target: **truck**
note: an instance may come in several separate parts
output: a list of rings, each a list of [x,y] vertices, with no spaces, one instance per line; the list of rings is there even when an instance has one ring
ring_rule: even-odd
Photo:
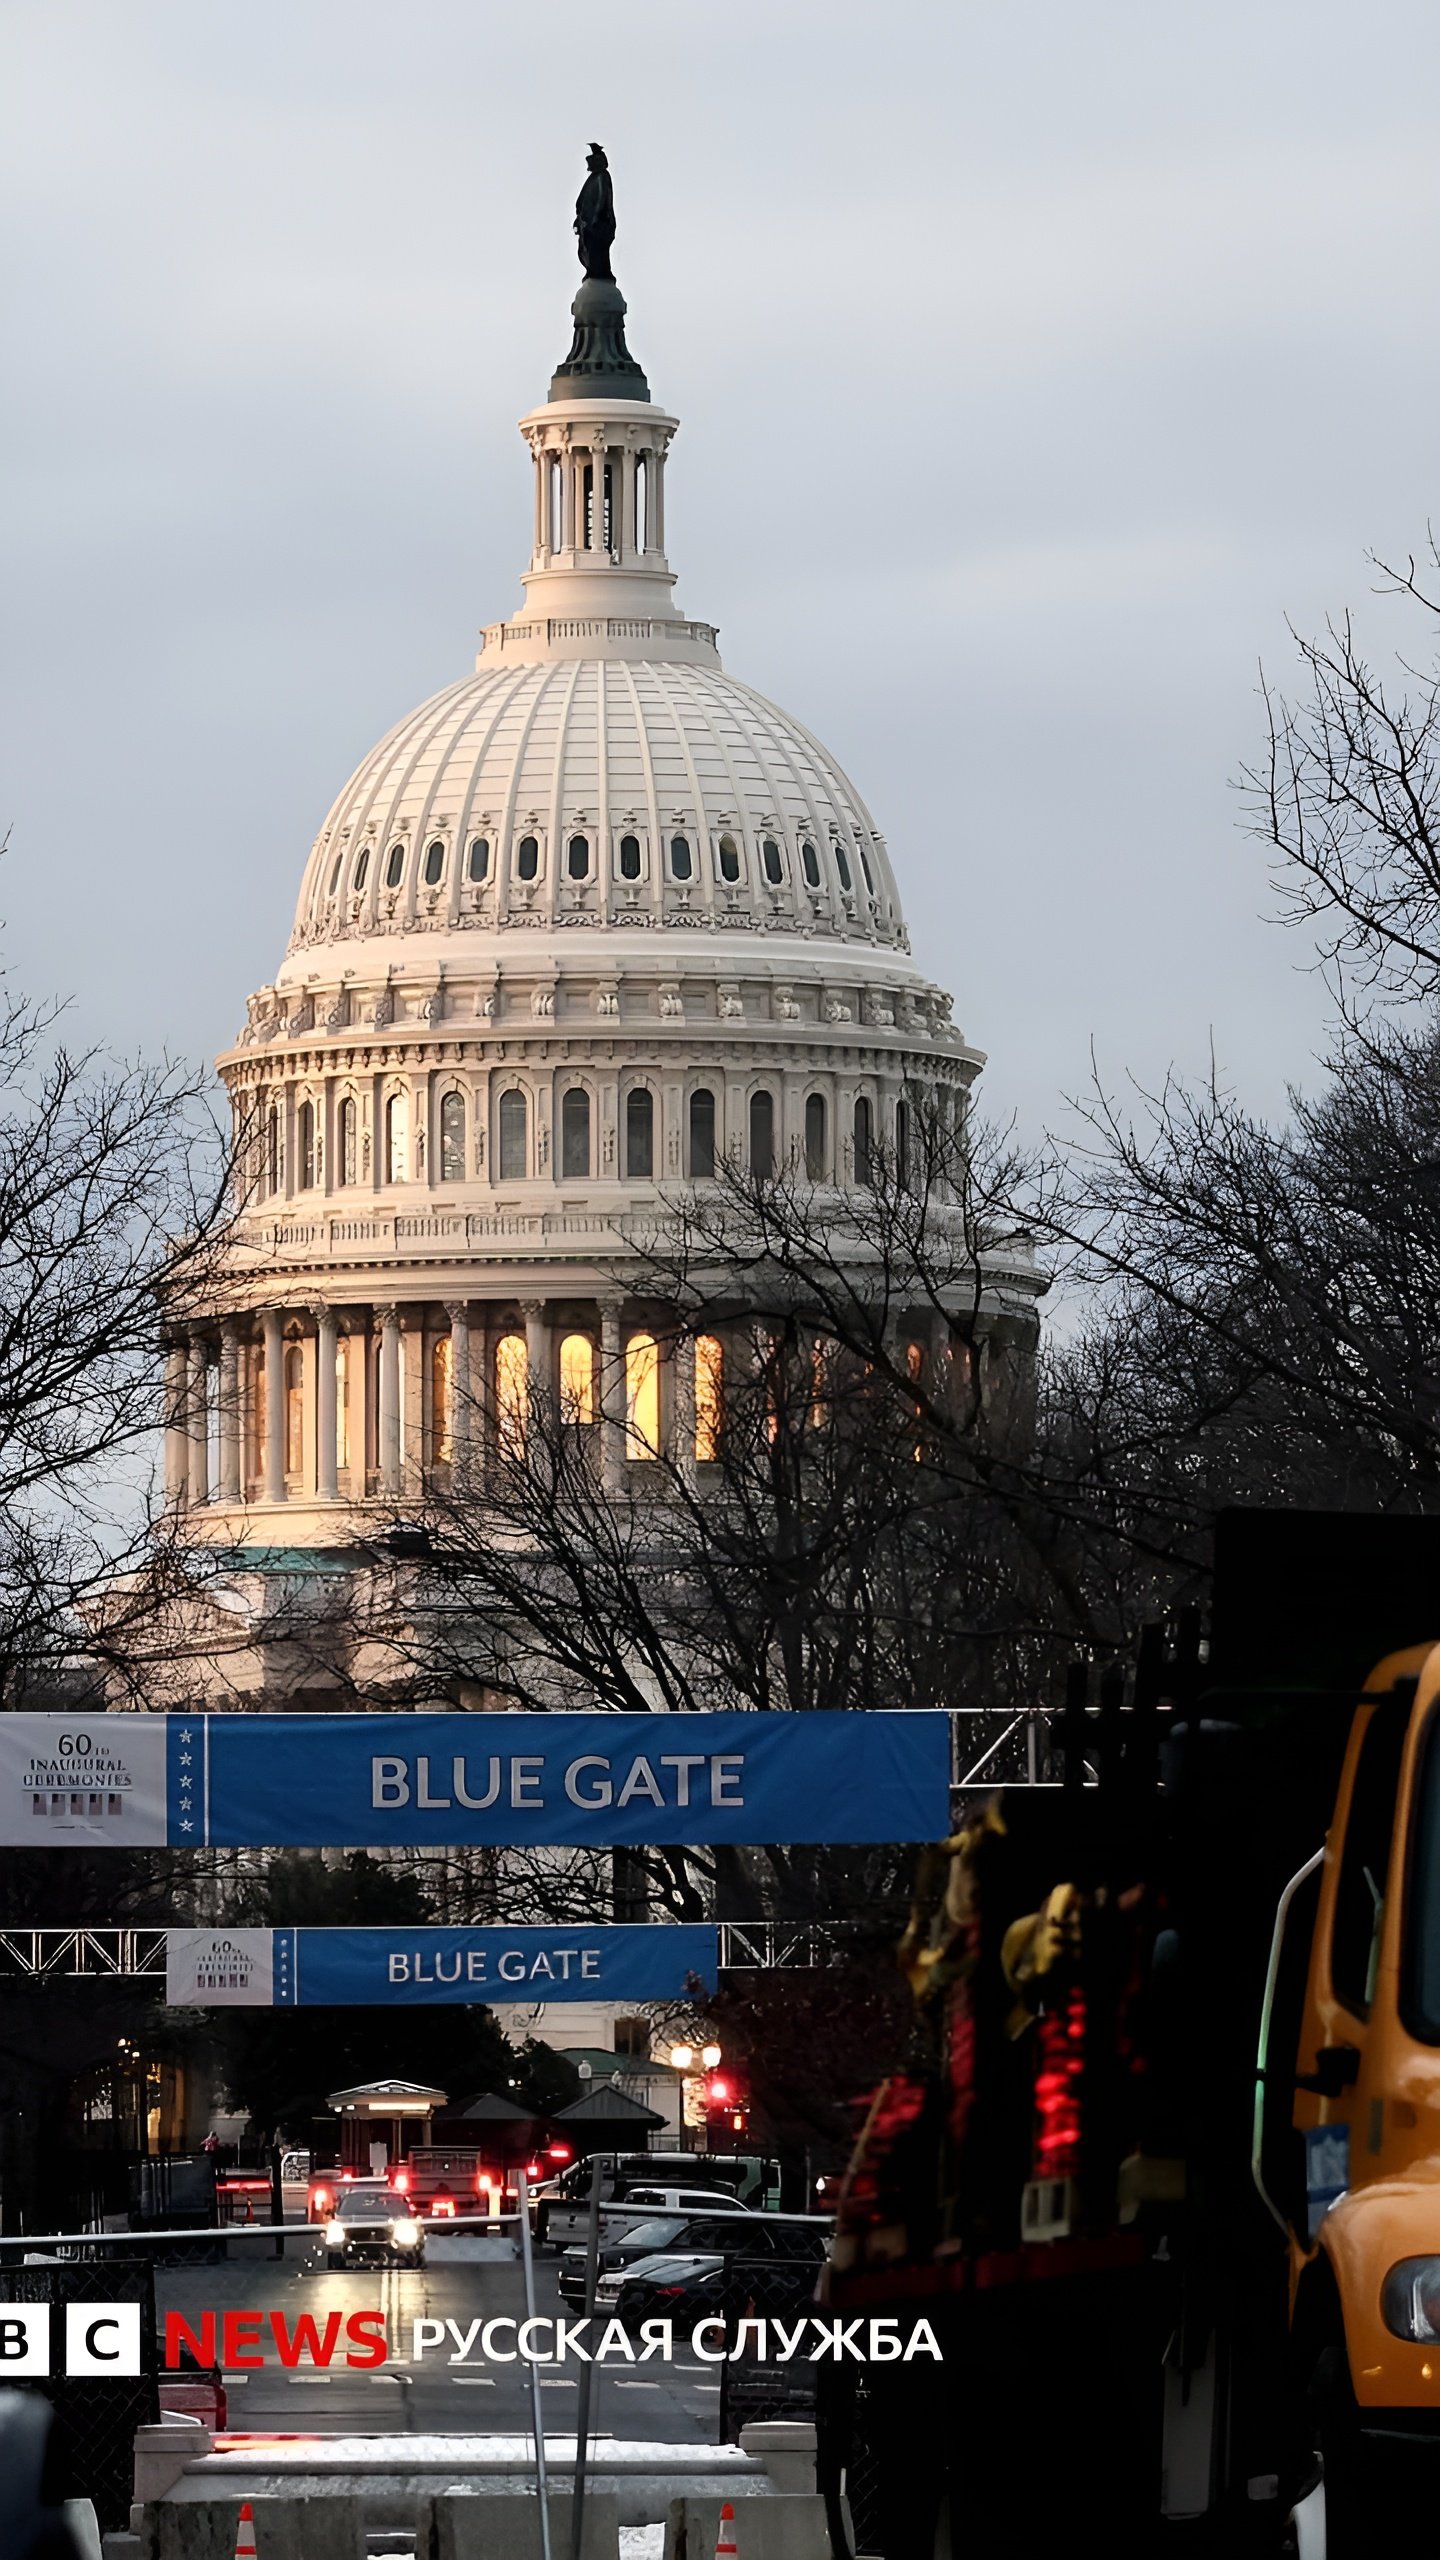
[[[1071,1673],[1052,1782],[1005,1788],[965,1806],[953,1838],[926,1855],[901,1956],[917,2006],[911,2056],[876,2089],[844,2185],[825,2300],[871,2352],[826,2363],[819,2413],[820,2474],[841,2548],[847,2508],[883,2560],[928,2560],[935,2551],[1030,2554],[1076,2537],[1120,2555],[1185,2552],[1343,2560],[1435,2547],[1440,2506],[1440,1519],[1236,1510],[1218,1521],[1209,1643],[1195,1621],[1147,1630],[1133,1665]]]

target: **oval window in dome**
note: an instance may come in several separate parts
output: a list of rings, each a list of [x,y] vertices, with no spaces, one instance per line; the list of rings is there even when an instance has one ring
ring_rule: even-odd
[[[353,893],[357,894],[363,890],[368,874],[370,858],[370,847],[363,847],[357,859],[352,885]]]
[[[762,843],[762,856],[766,878],[771,885],[781,885],[784,877],[783,861],[780,848],[775,839],[767,836]]]
[[[633,835],[624,835],[620,841],[619,854],[619,864],[621,877],[628,880],[640,879],[642,866],[641,846],[638,838]]]
[[[343,850],[336,855],[330,871],[327,894],[333,898],[338,887],[343,865],[344,856]]]
[[[590,864],[590,849],[587,837],[577,835],[570,839],[567,850],[567,873],[572,880],[583,880],[588,876]]]
[[[470,842],[468,858],[468,877],[473,882],[483,882],[488,876],[490,856],[490,846],[487,837],[477,837]]]
[[[834,844],[835,860],[842,888],[848,894],[852,888],[852,879],[849,864],[844,847],[837,839]]]
[[[519,841],[517,863],[517,875],[523,882],[537,879],[539,867],[539,849],[537,837],[528,834]]]
[[[801,853],[805,880],[810,887],[818,889],[821,885],[821,874],[817,850],[813,842],[808,841],[802,842]]]
[[[398,888],[402,878],[405,858],[405,846],[398,842],[391,846],[387,859],[385,875],[385,883],[388,888]]]
[[[693,870],[693,858],[688,839],[681,835],[677,835],[671,839],[671,867],[673,877],[679,881],[690,881]]]
[[[724,834],[719,838],[718,851],[719,870],[722,880],[728,883],[738,882],[740,875],[740,861],[739,850],[732,835]]]
[[[431,841],[426,851],[423,876],[426,886],[434,886],[440,881],[444,868],[446,848],[441,840]]]

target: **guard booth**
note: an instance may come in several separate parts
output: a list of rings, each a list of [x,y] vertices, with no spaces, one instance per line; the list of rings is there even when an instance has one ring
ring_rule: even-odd
[[[449,2104],[445,2090],[390,2077],[328,2094],[327,2105],[339,2120],[338,2167],[354,2176],[382,2176],[404,2161],[413,2146],[428,2144],[434,2115]]]
[[[596,2151],[646,2151],[650,2146],[653,2134],[665,2128],[666,2118],[607,2081],[592,2085],[580,2099],[558,2112],[552,2120],[557,2132],[573,2145],[577,2155],[587,2156]]]

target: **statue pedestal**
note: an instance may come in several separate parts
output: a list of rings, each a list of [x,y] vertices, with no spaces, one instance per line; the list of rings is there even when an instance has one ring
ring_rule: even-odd
[[[648,381],[626,346],[624,327],[627,304],[614,278],[585,277],[571,304],[576,329],[570,352],[551,380],[550,399],[613,398],[649,403]]]

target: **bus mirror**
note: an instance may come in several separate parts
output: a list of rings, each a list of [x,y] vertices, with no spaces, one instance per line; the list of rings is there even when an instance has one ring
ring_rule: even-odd
[[[1354,2085],[1358,2077],[1360,2054],[1355,2046],[1343,2043],[1320,2047],[1317,2051],[1313,2073],[1296,2073],[1296,2087],[1328,2099],[1336,2099]]]

